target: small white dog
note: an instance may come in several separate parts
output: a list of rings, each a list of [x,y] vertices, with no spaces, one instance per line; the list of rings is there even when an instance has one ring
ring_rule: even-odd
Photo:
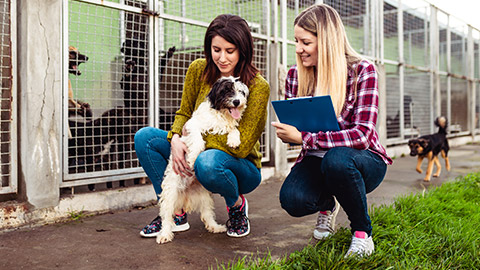
[[[191,117],[185,124],[184,128],[185,134],[181,138],[188,148],[186,160],[192,169],[198,155],[206,149],[202,134],[227,134],[227,145],[236,149],[240,144],[240,133],[237,127],[245,109],[249,92],[248,87],[236,78],[230,76],[221,78],[215,82],[206,98],[194,112]],[[174,173],[171,155],[167,166],[162,185],[159,203],[160,208],[159,212],[162,222],[162,228],[156,239],[158,244],[172,241],[174,236],[172,229],[175,225],[173,220],[176,210],[182,209],[186,212],[198,211],[206,229],[214,234],[227,231],[225,225],[219,225],[215,220],[213,201],[211,194],[196,180],[195,176],[185,177]]]

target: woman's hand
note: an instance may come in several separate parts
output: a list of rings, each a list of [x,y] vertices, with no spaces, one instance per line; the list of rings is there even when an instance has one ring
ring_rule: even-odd
[[[276,128],[276,133],[277,137],[281,139],[284,143],[302,144],[302,135],[300,131],[295,127],[287,124],[283,124],[278,122],[272,122],[271,125]]]
[[[173,169],[176,174],[185,177],[189,177],[193,175],[192,170],[186,161],[185,156],[188,150],[186,145],[180,140],[180,136],[178,134],[174,134],[171,140],[171,150],[173,165]]]

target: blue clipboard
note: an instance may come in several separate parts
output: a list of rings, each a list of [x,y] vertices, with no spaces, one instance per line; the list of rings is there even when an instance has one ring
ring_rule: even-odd
[[[311,132],[316,133],[320,131],[326,132],[327,131],[340,131],[339,127],[331,98],[328,94],[327,96],[303,97],[285,100],[272,101],[272,105],[280,122],[294,126],[300,131]]]

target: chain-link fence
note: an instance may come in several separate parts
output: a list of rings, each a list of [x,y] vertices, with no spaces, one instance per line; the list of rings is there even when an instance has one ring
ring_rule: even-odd
[[[448,117],[450,124],[450,134],[460,134],[479,128],[478,111],[478,99],[472,99],[478,91],[479,65],[479,31],[424,1],[367,0],[353,1],[283,0],[279,1],[263,0],[237,1],[209,0],[174,0],[154,1],[128,0],[108,1],[68,0],[68,44],[89,58],[68,76],[74,100],[80,109],[65,101],[69,117],[65,121],[65,167],[64,186],[69,186],[128,178],[142,175],[133,147],[133,136],[139,128],[148,125],[168,130],[180,104],[184,78],[189,65],[194,60],[203,56],[203,38],[209,22],[220,13],[238,14],[247,20],[254,36],[255,48],[254,62],[265,77],[278,72],[269,70],[269,60],[278,61],[285,70],[295,63],[295,44],[293,36],[293,22],[296,15],[310,5],[322,2],[336,8],[344,22],[349,40],[354,49],[376,64],[384,65],[386,85],[385,89],[387,145],[403,143],[410,138],[434,132],[433,119],[440,114]],[[270,160],[269,124],[261,139],[263,161]],[[268,46],[272,42],[280,44],[279,59],[269,59]],[[289,147],[288,156],[295,157],[299,148]]]
[[[136,0],[108,1],[68,0],[67,32],[70,59],[68,61],[69,70],[68,81],[70,95],[65,107],[64,133],[69,135],[64,137],[64,180],[62,187],[76,186],[90,184],[90,189],[95,188],[93,184],[144,176],[136,157],[133,144],[133,138],[136,131],[145,126],[153,126],[168,130],[173,122],[175,113],[180,105],[184,77],[191,62],[198,58],[204,57],[203,46],[205,32],[208,25],[218,14],[227,13],[238,14],[247,20],[254,36],[254,63],[263,75],[267,76],[267,17],[264,1],[208,1],[186,0],[146,1]],[[268,138],[264,133],[261,138],[261,148],[264,162],[269,160]]]
[[[64,22],[64,103],[63,135],[63,180],[60,187],[83,186],[143,177],[133,146],[133,135],[142,126],[153,126],[168,130],[180,103],[184,79],[189,63],[203,56],[203,40],[206,29],[211,20],[221,13],[230,13],[240,15],[247,20],[254,36],[255,50],[254,62],[266,79],[278,79],[279,70],[270,70],[271,62],[279,63],[284,71],[295,63],[295,44],[293,36],[293,21],[296,15],[310,5],[322,2],[334,7],[342,17],[350,43],[359,53],[383,68],[386,81],[383,98],[386,106],[384,123],[387,146],[405,143],[409,138],[435,132],[434,118],[442,114],[448,118],[450,136],[475,134],[479,132],[480,84],[480,31],[424,1],[374,0],[347,1],[329,0],[236,0],[115,0],[107,1],[85,0],[65,0]],[[1,172],[0,193],[16,192],[16,122],[15,47],[11,45],[16,33],[15,1],[1,0],[0,5],[0,63],[2,84],[1,93]],[[261,149],[264,162],[269,162],[272,151],[269,133],[269,124],[261,139]],[[278,45],[278,57],[270,55],[270,44]],[[288,157],[295,157],[299,148],[289,148]]]

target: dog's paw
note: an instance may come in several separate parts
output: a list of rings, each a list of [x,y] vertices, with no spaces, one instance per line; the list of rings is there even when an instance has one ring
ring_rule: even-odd
[[[227,141],[227,145],[232,148],[237,148],[240,144],[240,142],[235,142]]]
[[[430,182],[430,177],[425,177],[424,180],[424,182]]]
[[[233,148],[237,148],[240,144],[241,142],[240,138],[240,134],[238,130],[233,130],[235,131],[230,132],[227,137],[227,145]]]
[[[227,229],[225,225],[215,224],[213,225],[207,225],[206,227],[207,231],[211,232],[212,233],[221,233],[226,232]]]
[[[435,173],[434,175],[433,173],[433,177],[439,177],[441,175],[439,173]]]
[[[174,234],[172,233],[162,233],[158,235],[157,234],[156,240],[157,244],[163,244],[169,242],[173,240]]]
[[[416,171],[419,173],[422,173],[424,171],[422,169],[418,169],[417,167]]]

